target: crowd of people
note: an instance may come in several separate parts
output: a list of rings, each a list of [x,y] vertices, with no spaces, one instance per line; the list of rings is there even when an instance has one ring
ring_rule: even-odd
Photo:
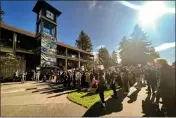
[[[14,72],[13,81],[21,80],[22,84],[23,83],[27,80],[39,81],[40,79],[40,72],[35,70],[28,71],[30,70],[26,71],[24,71],[16,70],[18,71]]]
[[[150,93],[156,96],[157,100],[154,102],[159,105],[159,101],[161,97],[163,105],[162,109],[166,109],[170,112],[176,105],[176,93],[175,88],[176,90],[175,70],[175,66],[170,66],[167,61],[167,60],[159,58],[152,61],[154,62],[149,64],[143,65],[131,66],[111,67],[106,69],[98,68],[97,68],[92,71],[82,71],[81,69],[71,70],[66,72],[59,70],[52,70],[48,73],[46,74],[40,75],[40,72],[33,71],[33,73],[30,77],[34,80],[38,81],[41,80],[45,82],[48,80],[50,82],[55,81],[53,82],[59,83],[63,83],[64,87],[68,87],[69,89],[73,88],[77,88],[79,92],[83,88],[90,88],[87,90],[94,90],[99,93],[100,99],[101,99],[102,107],[105,107],[104,92],[107,89],[112,89],[113,91],[113,95],[116,99],[117,98],[119,97],[118,93],[116,90],[117,87],[119,87],[125,92],[123,93],[127,95],[129,91],[130,87],[134,86],[135,84],[136,89],[140,91],[142,87],[143,84],[147,85],[148,94],[149,93]],[[22,81],[24,81],[26,77],[26,73],[24,71],[22,74]],[[19,73],[18,70],[15,74],[15,78],[19,76]]]
[[[98,70],[99,78],[98,86],[100,99],[101,99],[102,107],[105,107],[104,92],[105,88],[109,85],[112,89],[114,94],[114,97],[118,98],[119,97],[116,91],[116,86],[120,86],[124,92],[124,94],[128,94],[130,87],[134,86],[136,83],[135,87],[140,91],[142,87],[143,84],[147,85],[148,94],[149,93],[151,93],[156,96],[156,99],[155,104],[159,105],[159,101],[161,97],[162,99],[162,104],[163,102],[162,110],[166,111],[166,113],[171,114],[175,112],[172,110],[176,109],[176,87],[175,70],[175,66],[170,66],[165,59],[157,58],[152,64],[146,65],[140,66],[142,65],[136,66],[126,66],[114,68],[103,70],[102,69]]]

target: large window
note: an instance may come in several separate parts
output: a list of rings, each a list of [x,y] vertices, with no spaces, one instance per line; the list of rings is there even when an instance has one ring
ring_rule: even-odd
[[[56,26],[53,24],[49,22],[45,21],[44,24],[44,32],[48,34],[53,36],[54,38],[56,35]]]

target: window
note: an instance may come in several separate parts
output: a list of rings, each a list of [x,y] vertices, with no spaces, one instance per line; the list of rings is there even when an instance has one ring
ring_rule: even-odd
[[[38,26],[38,32],[36,33],[40,33],[41,31],[41,23],[39,23]]]
[[[53,24],[49,22],[45,21],[44,24],[44,32],[48,34],[53,36],[54,38],[55,36],[56,32],[55,28],[56,30],[56,26]]]
[[[54,20],[54,14],[51,12],[47,10],[46,11],[46,17],[50,18],[50,19]]]

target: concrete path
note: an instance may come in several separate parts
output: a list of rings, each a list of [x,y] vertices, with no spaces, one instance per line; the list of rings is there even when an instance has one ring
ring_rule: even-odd
[[[61,89],[49,87],[48,86],[44,88],[31,90],[14,92],[2,93],[1,96],[1,115],[4,116],[82,116],[87,109],[84,108],[71,102],[67,99],[67,95],[70,91],[71,92],[75,90],[64,91]]]
[[[156,110],[159,109],[161,107],[161,103],[159,106],[153,103],[155,100],[155,96],[153,95],[147,94],[146,87],[143,88],[139,91],[135,90],[137,89],[133,87],[131,87],[129,94],[126,96],[122,96],[124,95],[120,92],[119,91],[120,96],[117,100],[117,98],[111,98],[111,97],[106,100],[106,109],[102,109],[100,108],[100,104],[98,103],[94,105],[89,109],[87,110],[83,116],[86,117],[90,117],[115,116],[143,116],[158,117],[164,115]]]
[[[40,89],[48,87],[50,87],[48,83],[44,83],[38,82],[29,81],[29,82],[22,83],[18,82],[10,83],[1,83],[1,93],[11,93],[16,92],[25,91],[29,89]],[[54,85],[56,86],[52,85],[54,87],[63,86],[61,85]]]
[[[99,102],[94,105],[89,109],[87,109],[71,102],[67,99],[67,94],[73,91],[63,91],[63,90],[56,87],[57,88],[52,88],[53,86],[42,85],[40,82],[40,84],[36,84],[36,86],[42,87],[44,88],[39,88],[37,89],[24,91],[4,93],[1,94],[1,115],[4,116],[75,116],[79,117],[83,116],[90,117],[95,116],[93,117],[106,116],[157,116],[161,116],[163,115],[158,114],[156,110],[157,109],[157,105],[153,104],[154,99],[155,101],[155,96],[150,95],[146,94],[146,87],[142,88],[141,91],[137,91],[133,86],[130,90],[130,92],[127,97],[123,96],[120,92],[120,98],[116,99],[117,98],[111,98],[111,97],[106,100],[106,110],[101,108]]]

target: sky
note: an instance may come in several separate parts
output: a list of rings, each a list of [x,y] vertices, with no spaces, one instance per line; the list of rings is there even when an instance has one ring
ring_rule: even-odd
[[[145,9],[141,10],[137,8],[143,6],[147,3],[143,1],[121,1],[123,2],[115,1],[46,1],[50,4],[57,9],[62,12],[58,19],[58,35],[57,40],[66,44],[70,45],[75,46],[75,40],[77,40],[79,35],[82,29],[91,39],[93,44],[93,52],[96,53],[100,47],[106,47],[111,53],[113,50],[117,50],[119,43],[124,36],[129,36],[133,31],[135,25],[140,23],[144,32],[146,32],[149,39],[152,43],[156,50],[159,51],[161,57],[166,58],[170,64],[171,63],[176,60],[175,59],[175,1],[165,1],[165,5],[169,8],[174,9],[174,13],[166,13],[157,17],[153,22],[149,24],[146,20],[151,20],[152,16],[157,15],[161,12],[161,5],[155,4],[154,8],[158,8],[155,15],[151,7],[147,7],[147,12],[146,14]],[[5,11],[4,22],[7,24],[35,33],[36,14],[32,10],[37,1],[3,1],[1,5],[3,10]],[[141,12],[147,15],[140,15]],[[142,20],[146,23],[141,22]]]

